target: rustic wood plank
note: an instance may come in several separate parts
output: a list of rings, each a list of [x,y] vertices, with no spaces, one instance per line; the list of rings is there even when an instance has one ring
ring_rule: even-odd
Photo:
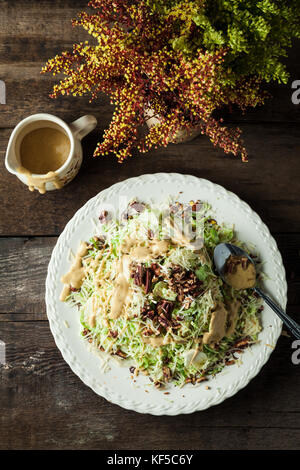
[[[172,171],[192,174],[212,180],[235,192],[257,211],[275,234],[286,267],[289,286],[288,312],[299,321],[300,290],[299,233],[300,212],[299,207],[299,164],[300,136],[299,131],[300,107],[291,103],[291,82],[299,78],[299,63],[300,41],[295,43],[286,61],[291,75],[289,83],[284,86],[271,85],[269,89],[275,97],[264,106],[242,115],[238,112],[224,114],[227,122],[241,122],[250,155],[250,162],[244,165],[234,157],[224,157],[221,151],[213,149],[208,140],[202,137],[188,144],[161,149],[144,156],[135,157],[121,166],[113,158],[91,159],[93,148],[111,119],[112,108],[105,96],[90,105],[87,97],[52,100],[48,97],[56,78],[40,75],[40,69],[48,58],[89,37],[82,29],[70,27],[70,19],[87,6],[87,0],[2,0],[0,19],[0,79],[5,81],[7,88],[7,105],[0,105],[0,197],[2,202],[0,221],[0,322],[0,339],[6,342],[7,362],[0,367],[0,449],[183,449],[299,449],[300,425],[299,372],[291,362],[292,338],[281,337],[271,359],[258,376],[243,390],[223,404],[203,412],[174,418],[146,416],[123,410],[97,396],[76,377],[62,358],[53,340],[45,313],[44,285],[49,258],[58,235],[77,209],[101,190],[118,181],[145,173]],[[82,169],[75,181],[62,190],[41,196],[29,193],[24,186],[4,169],[4,156],[10,132],[20,119],[37,112],[50,112],[70,122],[84,114],[95,114],[99,121],[98,130],[84,140],[85,159]]]
[[[45,280],[51,253],[57,239],[54,237],[45,237],[37,238],[0,238],[0,282],[1,286],[0,295],[0,322],[4,320],[15,320],[16,316],[10,316],[10,314],[20,314],[23,320],[25,314],[29,314],[28,319],[36,319],[34,320],[46,319],[45,312],[44,294],[45,288]],[[280,234],[275,236],[285,264],[289,289],[289,301],[288,312],[294,317],[300,321],[300,269],[299,256],[300,234]]]
[[[300,214],[299,190],[300,192],[299,167],[300,133],[297,125],[259,124],[251,124],[243,125],[244,136],[250,155],[250,163],[244,164],[236,157],[224,156],[220,150],[213,147],[207,137],[202,136],[189,143],[169,146],[142,156],[136,156],[120,165],[114,157],[104,157],[92,158],[93,151],[101,135],[102,125],[100,117],[98,131],[84,138],[84,163],[77,177],[67,186],[59,191],[52,191],[43,196],[36,193],[30,193],[16,177],[8,173],[4,167],[4,155],[10,131],[0,129],[0,197],[2,201],[2,208],[0,220],[0,232],[1,236],[16,235],[58,235],[71,217],[86,201],[115,182],[121,181],[129,177],[156,172],[177,172],[191,174],[211,180],[236,193],[257,211],[272,232],[290,231],[299,232]]]
[[[112,110],[107,97],[103,96],[93,103],[89,103],[89,97],[66,99],[62,97],[55,100],[50,98],[49,95],[55,82],[54,77],[44,76],[40,76],[40,71],[43,64],[41,62],[39,66],[28,64],[19,64],[11,66],[4,65],[0,65],[0,79],[5,81],[6,87],[6,104],[0,106],[0,128],[14,127],[17,123],[29,115],[44,112],[56,115],[69,122],[85,114],[90,114],[97,113],[101,118],[101,123],[108,124],[111,118]],[[13,75],[13,80],[10,76]]]
[[[28,38],[39,38],[44,37],[53,42],[57,39],[62,38],[67,41],[70,39],[71,27],[71,19],[76,17],[77,13],[83,9],[87,9],[88,0],[16,0],[13,2],[10,0],[1,0],[0,37],[7,38],[6,44],[10,38],[18,38],[25,36]],[[8,48],[6,51],[10,53],[10,48]],[[25,47],[23,52],[26,54]],[[0,46],[5,48],[5,45]]]
[[[51,253],[56,241],[56,238],[35,238],[33,239],[23,238],[17,239],[0,239],[1,252],[0,259],[1,284],[2,284],[0,299],[0,313],[19,313],[38,314],[45,311],[44,297],[47,268]]]
[[[1,417],[0,430],[2,438],[0,448],[65,449],[69,448],[128,449],[216,449],[221,448],[235,449],[293,449],[298,448],[300,435],[300,402],[299,393],[300,377],[296,367],[291,362],[290,339],[282,337],[269,362],[252,382],[235,396],[216,407],[191,415],[174,417],[157,417],[141,415],[120,408],[97,396],[74,375],[62,358],[54,343],[48,325],[44,322],[0,323],[0,338],[6,342],[7,363],[0,368]]]
[[[17,7],[14,2],[6,1],[1,1],[0,36],[0,53],[1,57],[0,72],[0,79],[6,83],[6,105],[1,105],[0,122],[0,127],[14,127],[18,121],[30,114],[38,112],[63,113],[63,117],[68,121],[73,111],[73,116],[91,112],[96,108],[103,107],[102,102],[107,106],[102,112],[108,121],[110,111],[107,98],[100,99],[95,105],[89,105],[89,99],[61,100],[56,101],[48,98],[56,79],[50,75],[44,76],[40,74],[41,68],[49,58],[65,50],[71,49],[74,42],[80,42],[87,39],[87,33],[81,28],[72,28],[71,21],[79,11],[87,6],[87,1],[24,1],[18,1]]]
[[[0,323],[3,322],[21,322],[28,321],[26,322],[39,321],[43,321],[47,322],[48,320],[45,311],[42,313],[38,312],[33,314],[27,313],[0,313]]]

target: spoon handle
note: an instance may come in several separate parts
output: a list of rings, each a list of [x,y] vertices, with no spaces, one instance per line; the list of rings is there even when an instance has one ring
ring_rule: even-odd
[[[300,325],[298,324],[289,316],[276,304],[260,289],[256,287],[255,286],[254,290],[266,303],[280,318],[286,326],[297,339],[300,339]]]

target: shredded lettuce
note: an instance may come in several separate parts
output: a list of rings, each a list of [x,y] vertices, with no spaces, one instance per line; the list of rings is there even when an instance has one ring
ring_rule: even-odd
[[[99,238],[91,238],[88,254],[82,264],[88,268],[93,260],[99,265],[94,271],[89,269],[80,289],[72,292],[67,299],[70,305],[78,307],[82,326],[82,336],[98,348],[112,355],[119,354],[133,361],[137,371],[145,372],[156,385],[166,383],[166,368],[174,383],[180,386],[187,382],[218,373],[226,364],[228,358],[238,340],[248,338],[249,343],[256,342],[261,328],[259,316],[261,302],[248,291],[234,291],[225,286],[213,269],[212,257],[215,246],[221,242],[230,242],[242,245],[236,238],[232,228],[218,224],[210,215],[211,208],[203,202],[200,214],[191,211],[191,224],[197,234],[197,229],[203,238],[202,256],[187,246],[171,246],[168,255],[148,260],[145,264],[146,268],[155,263],[167,279],[175,265],[194,274],[201,283],[201,293],[195,297],[191,296],[187,298],[188,303],[179,301],[177,294],[163,279],[156,282],[150,292],[146,294],[143,287],[135,284],[134,279],[129,279],[132,295],[126,314],[114,319],[109,318],[109,303],[104,305],[101,293],[96,287],[101,263],[105,258],[104,271],[107,276],[105,291],[106,297],[113,292],[116,273],[116,263],[120,258],[120,247],[127,237],[136,237],[140,242],[149,240],[149,232],[157,238],[164,236],[164,228],[161,223],[165,208],[153,210],[147,206],[143,212],[134,214],[126,220],[112,220],[103,224],[101,237],[105,237],[105,243],[99,243]],[[216,302],[237,299],[242,303],[234,334],[229,338],[225,337],[216,345],[202,344],[203,334],[208,332],[213,308]],[[142,311],[149,304],[154,308],[161,299],[173,302],[172,321],[177,322],[178,328],[164,330],[164,343],[158,347],[145,340],[145,331],[150,330],[162,335],[152,318],[143,316]],[[91,325],[90,316],[95,315],[95,324]],[[195,219],[200,220],[201,232]]]

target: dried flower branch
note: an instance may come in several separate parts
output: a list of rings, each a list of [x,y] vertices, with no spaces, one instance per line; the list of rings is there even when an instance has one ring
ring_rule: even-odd
[[[208,135],[213,144],[222,148],[225,153],[241,154],[243,161],[247,161],[247,153],[240,138],[240,129],[227,129],[214,116],[214,112],[222,107],[235,104],[242,109],[264,103],[265,94],[260,91],[261,78],[237,77],[232,84],[228,78],[228,68],[223,65],[232,52],[226,43],[209,50],[200,43],[190,55],[174,45],[180,22],[185,21],[185,34],[193,35],[195,28],[194,15],[206,6],[204,1],[176,1],[166,2],[169,6],[167,11],[154,6],[156,2],[148,0],[93,0],[88,4],[96,10],[91,14],[83,12],[73,22],[74,26],[81,26],[96,39],[96,46],[87,42],[74,45],[72,52],[65,52],[48,61],[42,72],[51,72],[55,75],[63,73],[66,77],[54,86],[52,97],[66,94],[76,96],[89,93],[93,101],[102,93],[108,94],[115,107],[111,123],[104,133],[104,140],[97,145],[94,156],[115,154],[120,162],[131,156],[134,149],[144,152],[159,146],[167,146],[179,130],[184,129],[190,130],[200,125],[202,133]],[[159,117],[159,122],[145,135],[144,129],[148,110]]]

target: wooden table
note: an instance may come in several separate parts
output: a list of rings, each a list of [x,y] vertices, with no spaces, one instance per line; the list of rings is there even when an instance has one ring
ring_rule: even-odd
[[[176,172],[192,174],[215,182],[234,192],[251,205],[269,227],[279,245],[287,272],[289,301],[288,312],[299,321],[300,289],[299,249],[300,245],[300,107],[291,103],[291,82],[300,78],[299,56],[300,44],[296,43],[290,53],[288,63],[292,78],[287,86],[272,86],[274,99],[260,109],[250,110],[244,116],[238,113],[227,115],[227,122],[238,123],[243,130],[250,157],[249,164],[243,164],[238,158],[226,156],[212,146],[205,136],[186,144],[175,145],[136,157],[120,166],[113,157],[92,159],[93,149],[112,116],[112,110],[105,96],[91,106],[86,98],[62,98],[54,101],[47,97],[55,80],[50,76],[40,76],[39,72],[46,59],[71,47],[72,43],[87,38],[85,32],[70,27],[70,20],[87,3],[83,0],[0,1],[0,79],[5,81],[7,89],[7,105],[0,105],[0,136],[1,168],[0,175],[1,215],[0,220],[1,240],[0,339],[6,343],[6,364],[0,368],[0,448],[5,449],[217,449],[299,449],[300,427],[299,366],[291,364],[292,338],[282,336],[268,363],[261,372],[246,388],[219,406],[187,416],[169,417],[146,416],[122,409],[97,396],[72,373],[55,345],[45,313],[44,286],[48,261],[58,236],[69,219],[87,200],[112,184],[132,176],[155,172]],[[13,127],[23,118],[35,112],[52,112],[69,122],[86,113],[95,114],[99,123],[96,131],[84,139],[84,161],[81,171],[74,181],[62,190],[51,192],[43,196],[27,191],[24,185],[5,170],[4,157],[8,139]]]

